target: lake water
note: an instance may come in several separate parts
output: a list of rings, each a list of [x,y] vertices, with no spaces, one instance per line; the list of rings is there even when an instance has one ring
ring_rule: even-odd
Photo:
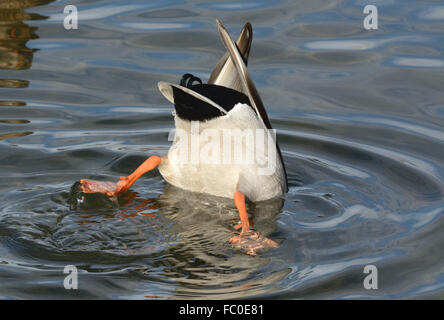
[[[363,25],[365,1],[226,1],[208,2],[120,0],[96,1],[2,0],[0,4],[0,298],[124,298],[138,299],[301,298],[444,298],[444,130],[444,4],[437,1],[372,0],[379,10],[379,30],[364,30]],[[247,20],[255,29],[249,67],[277,133],[288,172],[289,191],[283,199],[247,205],[256,229],[281,244],[254,257],[233,249],[228,241],[238,217],[234,204],[229,200],[187,193],[167,185],[156,170],[144,176],[116,204],[99,195],[80,202],[73,186],[81,177],[113,181],[135,169],[147,156],[164,154],[169,148],[168,133],[173,128],[172,107],[158,91],[157,81],[178,82],[182,74],[190,72],[206,80],[224,51],[214,19],[220,18],[234,38]],[[79,11],[79,30],[63,29],[63,7],[74,3]],[[64,290],[64,266],[75,265],[79,271],[79,290]],[[378,272],[378,290],[366,290],[363,285],[365,265],[376,265]]]

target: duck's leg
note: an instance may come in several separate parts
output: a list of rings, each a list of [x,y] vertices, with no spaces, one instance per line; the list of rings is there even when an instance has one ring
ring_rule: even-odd
[[[157,156],[151,156],[146,160],[132,173],[127,177],[120,177],[120,181],[116,183],[112,182],[103,182],[91,180],[81,179],[80,184],[81,191],[85,193],[101,193],[106,195],[109,197],[113,197],[128,190],[134,183],[138,179],[144,174],[156,168],[161,162],[161,158]]]
[[[230,242],[234,247],[239,248],[244,250],[251,255],[255,255],[258,250],[265,248],[275,248],[279,245],[274,241],[263,236],[259,233],[255,231],[250,229],[250,223],[249,221],[245,203],[245,195],[239,191],[234,192],[234,201],[237,208],[238,209],[241,222],[241,230],[240,234],[235,236],[231,237]]]

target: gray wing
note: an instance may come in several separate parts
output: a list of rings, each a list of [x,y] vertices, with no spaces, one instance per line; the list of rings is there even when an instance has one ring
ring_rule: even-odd
[[[229,35],[226,29],[219,20],[216,20],[221,38],[224,44],[237,71],[242,85],[242,90],[238,90],[246,94],[259,117],[268,129],[272,129],[268,116],[256,87],[250,76],[243,58],[237,47]],[[283,169],[285,177],[285,188],[288,192],[288,180],[284,163],[280,148],[276,140],[276,146]]]
[[[256,111],[259,116],[262,120],[267,128],[271,129],[272,128],[265,109],[259,94],[249,74],[245,63],[238,49],[225,28],[220,22],[219,20],[216,20],[221,38],[231,58],[230,60],[233,62],[238,74],[240,80],[242,85],[242,90],[238,91],[244,92],[248,97],[252,105]]]
[[[244,89],[240,78],[235,66],[230,58],[230,53],[226,52],[224,56],[218,62],[212,72],[208,81],[209,84],[214,84],[223,86],[242,92],[247,95],[247,93]],[[239,51],[246,66],[248,62],[248,58],[251,46],[253,33],[251,24],[248,21],[243,28],[237,40],[236,44]]]

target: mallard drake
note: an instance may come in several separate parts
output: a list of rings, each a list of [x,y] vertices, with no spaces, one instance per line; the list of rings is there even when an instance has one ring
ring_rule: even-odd
[[[137,179],[147,172],[157,168],[162,176],[168,183],[185,190],[234,199],[235,204],[239,212],[240,223],[234,227],[242,230],[230,239],[233,246],[245,249],[250,254],[255,254],[257,250],[266,247],[277,247],[277,243],[252,230],[246,209],[245,199],[255,202],[281,197],[287,190],[287,177],[280,149],[267,114],[257,90],[247,70],[247,63],[252,41],[252,27],[249,22],[243,28],[236,43],[233,42],[224,26],[217,19],[217,24],[222,41],[227,51],[214,68],[207,83],[203,84],[201,80],[191,74],[184,74],[179,84],[175,84],[161,81],[158,85],[160,92],[175,106],[174,119],[176,132],[174,140],[168,152],[161,157],[152,155],[127,177],[121,177],[117,183],[93,181],[84,179],[80,180],[81,191],[85,193],[102,193],[110,197],[114,197],[128,190]],[[233,139],[238,142],[233,144]]]

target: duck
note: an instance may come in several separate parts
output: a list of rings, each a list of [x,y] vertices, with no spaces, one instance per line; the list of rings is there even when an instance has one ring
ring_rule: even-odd
[[[220,38],[227,51],[214,67],[206,84],[201,79],[189,73],[184,74],[178,84],[162,81],[158,82],[159,91],[174,107],[173,113],[175,128],[171,146],[164,156],[151,155],[128,176],[120,178],[118,182],[109,182],[81,179],[79,184],[82,193],[101,193],[111,198],[115,198],[126,191],[144,174],[157,168],[166,182],[177,188],[197,193],[233,199],[239,214],[239,223],[235,225],[235,234],[229,240],[233,247],[244,250],[247,254],[256,255],[260,249],[278,247],[277,242],[263,236],[253,228],[246,209],[246,201],[258,202],[282,197],[288,190],[288,180],[282,155],[276,136],[276,132],[272,127],[263,103],[247,68],[254,30],[248,21],[242,29],[236,42],[232,40],[227,30],[220,21],[216,20]]]

